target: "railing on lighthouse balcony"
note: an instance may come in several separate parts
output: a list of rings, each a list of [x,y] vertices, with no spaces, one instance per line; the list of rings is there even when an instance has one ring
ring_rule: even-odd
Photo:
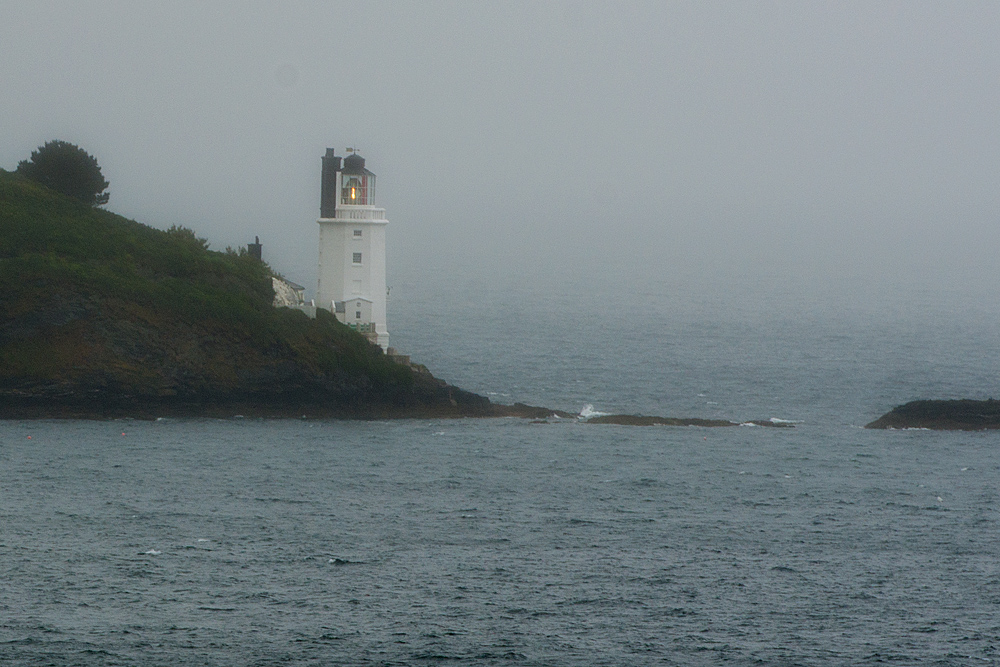
[[[375,220],[379,221],[386,220],[385,215],[385,209],[372,206],[350,206],[346,207],[338,207],[336,211],[337,218],[341,219],[360,220]]]

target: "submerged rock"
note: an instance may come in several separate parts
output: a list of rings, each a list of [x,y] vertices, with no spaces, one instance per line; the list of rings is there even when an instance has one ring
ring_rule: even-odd
[[[758,426],[792,428],[792,424],[786,421],[762,420],[753,420],[746,422],[737,422],[726,420],[691,418],[678,418],[651,416],[617,414],[619,415],[603,415],[586,419],[587,424],[608,424],[642,426],[686,426],[709,427],[725,427],[752,424]]]

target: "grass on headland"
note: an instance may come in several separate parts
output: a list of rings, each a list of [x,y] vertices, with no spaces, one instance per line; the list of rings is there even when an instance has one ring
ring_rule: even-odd
[[[143,394],[177,382],[217,388],[235,388],[290,362],[301,372],[357,383],[375,394],[405,390],[414,382],[410,370],[391,362],[379,349],[323,311],[315,320],[299,312],[272,307],[271,268],[242,252],[209,250],[206,242],[184,227],[159,230],[65,197],[12,173],[0,170],[0,383],[6,385],[76,381],[98,373]]]

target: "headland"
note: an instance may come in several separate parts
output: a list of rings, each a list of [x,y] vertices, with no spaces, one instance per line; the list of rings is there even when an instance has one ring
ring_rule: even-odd
[[[502,405],[442,381],[418,364],[402,363],[320,308],[313,319],[295,309],[274,307],[273,270],[244,249],[215,252],[190,229],[175,226],[165,232],[73,200],[15,174],[0,170],[0,419],[63,418],[252,417],[389,418],[519,417],[532,419],[577,418],[577,414],[524,404]],[[650,425],[729,426],[740,422],[614,415],[587,420],[591,423]]]

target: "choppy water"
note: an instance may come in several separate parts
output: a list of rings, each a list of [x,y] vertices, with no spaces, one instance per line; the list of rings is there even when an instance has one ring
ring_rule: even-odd
[[[989,349],[997,337],[990,317],[938,318],[914,328],[908,315],[880,319],[721,317],[709,312],[651,312],[639,328],[616,324],[601,311],[580,314],[577,303],[535,305],[528,325],[499,297],[489,307],[459,303],[451,314],[472,312],[464,339],[398,334],[395,341],[447,378],[474,389],[557,407],[674,415],[801,419],[795,429],[640,428],[513,420],[369,422],[230,420],[226,421],[0,422],[0,665],[384,665],[909,664],[988,665],[1000,660],[999,434],[871,431],[858,427],[895,403],[932,394],[988,395],[999,368]],[[503,344],[484,355],[476,337],[493,327]],[[412,330],[435,314],[413,310],[398,315]]]

